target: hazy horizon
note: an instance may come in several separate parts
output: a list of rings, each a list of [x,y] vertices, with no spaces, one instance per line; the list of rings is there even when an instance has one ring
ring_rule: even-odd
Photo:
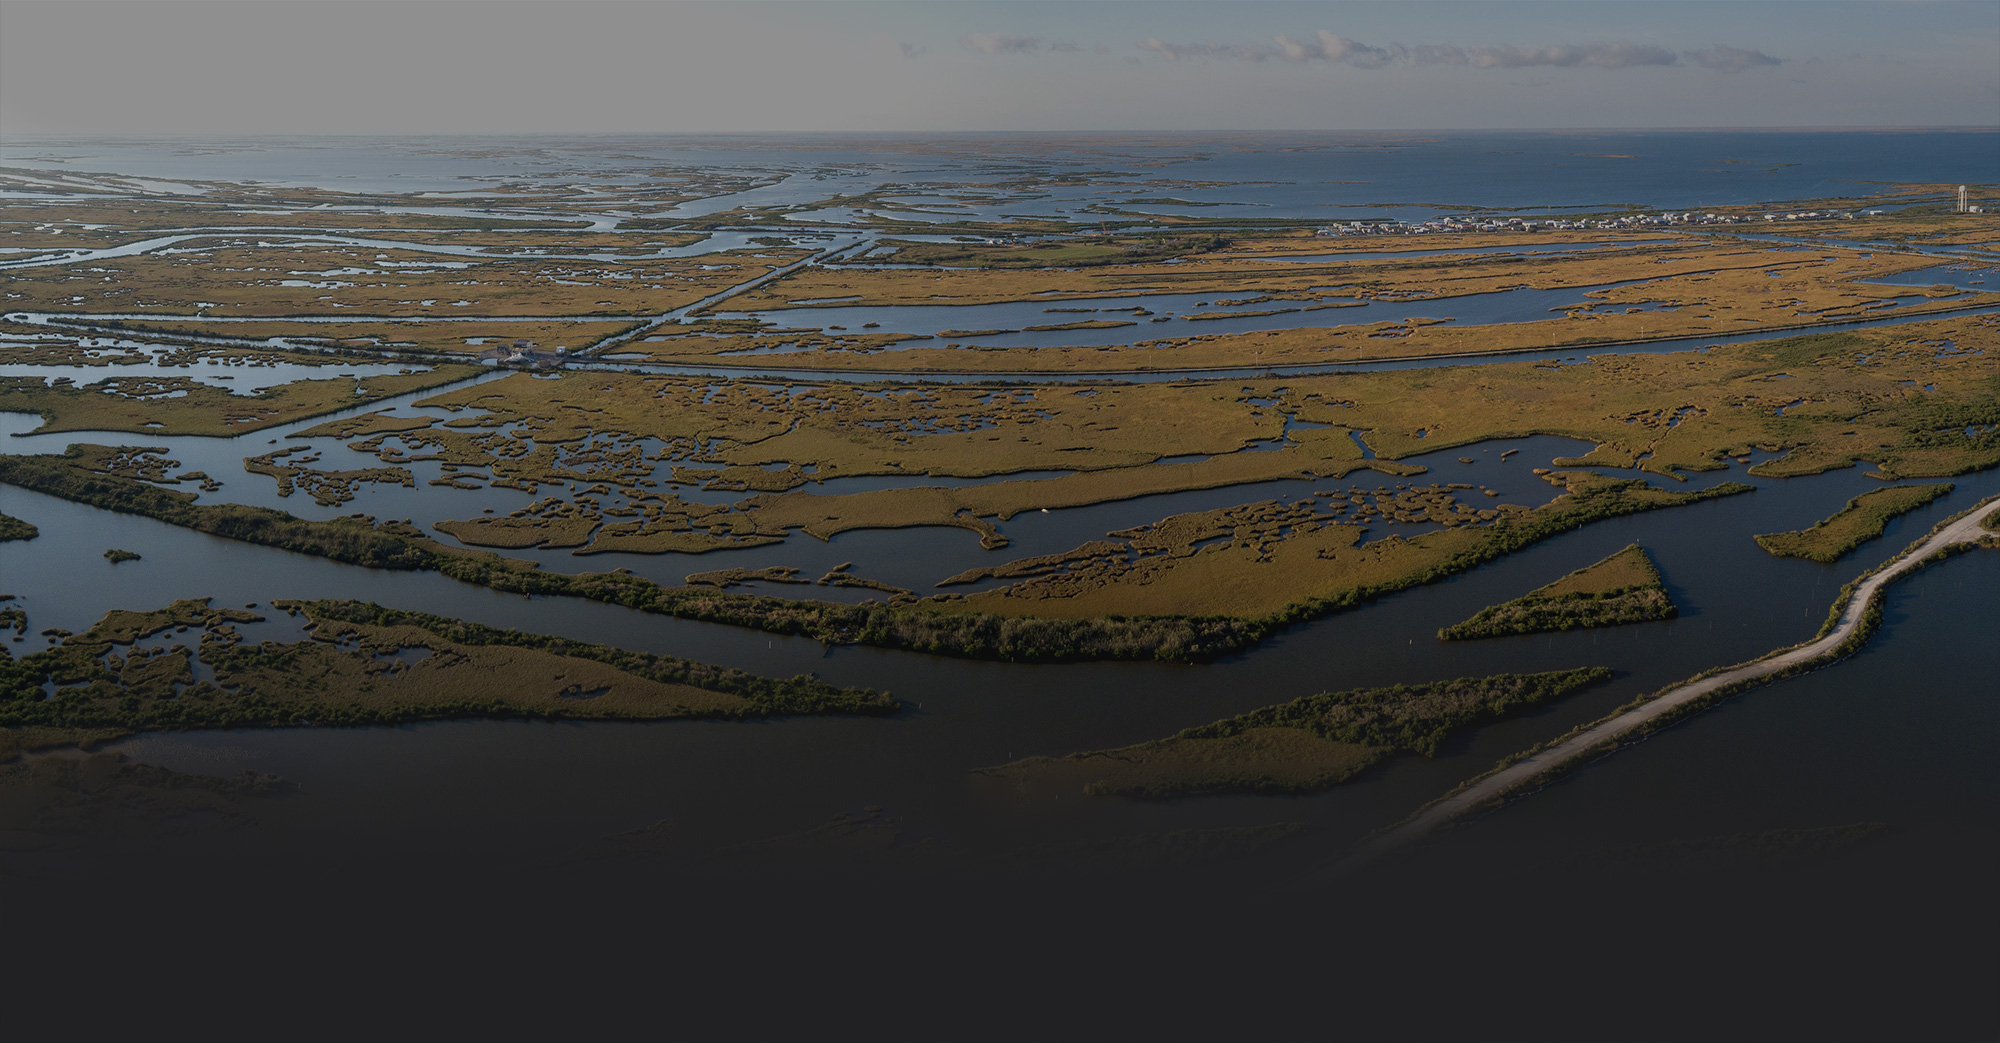
[[[852,137],[887,138],[920,136],[999,137],[1073,137],[1107,135],[1141,135],[1155,137],[1193,137],[1235,135],[1374,136],[1481,134],[1563,135],[1709,133],[2000,133],[2000,125],[1943,124],[1854,126],[1838,125],[1742,126],[1723,125],[1561,127],[1420,127],[1351,129],[1329,128],[1236,128],[1202,127],[1166,130],[1124,127],[1053,129],[941,130],[815,130],[793,129],[688,131],[642,129],[585,131],[540,130],[433,133],[414,131],[263,131],[172,133],[67,132],[51,131],[5,132],[13,140],[51,139],[162,140],[252,138],[422,138],[461,139],[502,137],[596,139],[625,137],[754,138]]]
[[[397,135],[554,134],[1436,132],[1459,130],[1982,129],[2000,125],[2000,7],[1990,2],[1681,4],[1677,3],[1038,3],[450,3],[56,3],[0,2],[0,132],[8,136]]]

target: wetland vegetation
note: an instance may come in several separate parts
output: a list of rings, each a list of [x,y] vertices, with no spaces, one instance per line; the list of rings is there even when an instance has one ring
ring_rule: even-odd
[[[5,602],[0,784],[54,808],[80,787],[223,822],[284,784],[261,774],[196,783],[149,764],[22,754],[152,731],[380,724],[464,718],[636,720],[895,715],[903,703],[868,687],[760,675],[808,638],[844,679],[888,661],[928,679],[934,656],[1026,663],[1135,662],[1028,674],[1076,697],[1079,719],[1139,676],[1224,678],[1155,725],[1055,749],[1107,745],[1217,716],[1241,661],[1404,611],[1368,605],[1458,576],[1474,583],[1540,547],[1561,564],[1383,637],[1387,678],[1301,683],[1268,699],[1346,685],[1140,744],[990,768],[1003,787],[1161,799],[1220,793],[1318,793],[1400,753],[1445,754],[1493,728],[1522,730],[1610,674],[1567,657],[1516,667],[1502,646],[1430,646],[1429,656],[1488,655],[1451,682],[1413,660],[1438,625],[1605,553],[1563,557],[1571,543],[1657,511],[1645,543],[1682,513],[1755,510],[1751,489],[1866,464],[1888,480],[1974,475],[2000,463],[2000,322],[1985,280],[2000,219],[1937,210],[1939,185],[1875,186],[1904,212],[1849,219],[1868,199],[1799,201],[1824,215],[1781,225],[1637,220],[1630,206],[1567,214],[1424,202],[1422,212],[1468,219],[1457,231],[1406,237],[1316,234],[1346,181],[1241,183],[1157,177],[1106,151],[1084,166],[882,142],[939,180],[895,185],[839,159],[787,169],[663,164],[597,180],[487,179],[436,195],[209,181],[158,194],[110,175],[1,173],[0,403],[26,441],[0,447],[0,483],[147,520],[69,552],[79,567],[116,545],[78,586],[93,612],[37,632],[27,621],[59,592],[30,589]],[[260,618],[192,585],[179,529],[294,552],[400,590],[447,591],[416,613],[301,589]],[[1459,639],[1666,618],[1676,610],[1638,544],[1441,632]],[[1952,486],[1893,486],[1811,529],[1759,538],[1773,552],[1840,555]],[[1099,837],[1093,849],[1151,851],[1295,840],[1322,828],[1287,822]],[[780,837],[786,845],[894,835],[876,808]],[[543,634],[534,614],[619,621],[601,643]],[[793,726],[728,731],[824,770]],[[710,640],[745,671],[671,655]],[[0,543],[33,537],[36,526],[0,514]]]
[[[1456,731],[1522,711],[1608,679],[1612,672],[1601,667],[1525,675],[1502,675],[1316,694],[1183,731],[1171,737],[1120,748],[1022,760],[981,772],[1023,787],[1082,789],[1082,793],[1156,799],[1230,793],[1305,794],[1328,788],[1399,752],[1434,756],[1441,743]]]
[[[37,527],[18,518],[0,513],[0,542],[33,539],[40,533]]]
[[[1950,482],[1892,487],[1868,492],[1854,498],[1839,512],[1803,530],[1757,535],[1757,543],[1776,556],[1804,558],[1824,563],[1837,561],[1863,544],[1884,534],[1890,520],[1928,504],[1952,491],[1954,487]]]
[[[118,431],[139,433],[229,436],[426,389],[458,383],[480,371],[468,366],[445,365],[398,374],[294,380],[256,393],[238,394],[227,388],[179,375],[107,376],[82,386],[68,380],[47,381],[39,377],[0,376],[0,412],[38,413],[45,419],[41,431]],[[320,365],[326,360],[285,358],[282,363]]]
[[[207,599],[189,599],[152,611],[115,610],[84,632],[61,636],[48,649],[17,658],[0,648],[0,728],[15,749],[67,743],[146,730],[384,724],[467,717],[513,717],[647,720],[694,717],[742,718],[805,713],[885,714],[897,711],[898,701],[881,692],[833,686],[806,676],[777,680],[666,656],[650,655],[354,602],[277,602],[273,609],[306,619],[307,639],[246,643],[240,628],[265,618],[249,611],[213,607]]]
[[[1439,630],[1438,637],[1445,640],[1463,640],[1495,636],[1611,626],[1673,618],[1678,612],[1665,589],[1660,574],[1642,547],[1634,544],[1606,558],[1514,600],[1486,608],[1464,622]]]
[[[1307,523],[1326,535],[1321,540],[1276,541],[1276,531],[1197,556],[1214,521],[1167,519],[1158,542],[1151,527],[1135,534],[1131,559],[1093,558],[1059,576],[1038,576],[990,593],[850,605],[723,593],[710,586],[666,587],[622,571],[576,575],[543,571],[535,563],[441,545],[405,522],[378,522],[365,514],[317,522],[267,508],[194,503],[195,496],[104,469],[120,452],[99,446],[75,446],[63,456],[0,456],[0,481],[102,508],[141,515],[215,535],[376,568],[432,571],[504,592],[585,598],[683,618],[732,623],[834,643],[857,643],[967,657],[1036,661],[1150,658],[1201,659],[1244,648],[1288,625],[1357,606],[1369,599],[1446,577],[1596,520],[1746,492],[1750,487],[1734,482],[1686,492],[1662,491],[1638,480],[1606,478],[1587,471],[1553,472],[1547,477],[1565,490],[1544,507],[1497,513],[1486,525],[1449,527],[1406,540],[1396,537],[1354,547],[1354,525],[1266,515],[1265,525]],[[1238,590],[1234,614],[1187,609],[1224,590]],[[1338,567],[1301,571],[1305,561],[1332,561]]]

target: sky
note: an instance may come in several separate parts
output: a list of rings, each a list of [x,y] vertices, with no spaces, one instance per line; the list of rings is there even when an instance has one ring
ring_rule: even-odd
[[[222,3],[0,1],[0,135],[365,134],[854,131],[1101,131],[2000,126],[2000,2],[1656,2],[1176,2],[782,2],[650,3],[313,0]]]

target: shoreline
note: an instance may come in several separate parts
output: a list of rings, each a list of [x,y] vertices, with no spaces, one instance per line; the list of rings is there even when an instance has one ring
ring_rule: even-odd
[[[1978,547],[1996,538],[1984,524],[2000,513],[2000,497],[1994,497],[1940,523],[1901,554],[1855,580],[1834,604],[1832,617],[1816,638],[1745,663],[1720,668],[1670,687],[1503,763],[1430,803],[1396,825],[1378,833],[1339,863],[1335,869],[1353,868],[1418,841],[1476,811],[1497,807],[1589,762],[1617,751],[1626,740],[1675,722],[1725,697],[1837,661],[1863,646],[1876,628],[1884,587],[1943,557]]]

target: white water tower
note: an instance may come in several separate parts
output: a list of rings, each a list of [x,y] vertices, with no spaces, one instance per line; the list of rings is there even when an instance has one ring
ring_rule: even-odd
[[[1958,200],[1957,211],[1961,213],[1968,212],[1969,205],[1968,200],[1968,191],[1967,186],[1961,185],[1958,189]]]

